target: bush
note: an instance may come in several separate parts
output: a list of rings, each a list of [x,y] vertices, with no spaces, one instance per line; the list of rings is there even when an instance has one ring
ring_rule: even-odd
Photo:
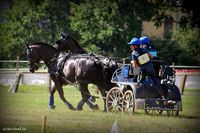
[[[196,65],[200,65],[200,30],[197,28],[192,28],[189,26],[186,27],[181,29],[178,29],[173,31],[171,40],[175,41],[182,50],[184,52],[180,60],[183,59],[184,59],[182,63],[185,65],[192,65],[190,64]]]
[[[158,51],[158,56],[162,59],[166,61],[166,63],[171,64],[174,62],[177,65],[191,65],[195,66],[200,65],[200,33],[199,29],[195,28],[192,28],[188,26],[189,27],[187,27],[183,29],[177,29],[172,31],[172,33],[170,33],[170,35],[163,39],[159,38],[155,38],[153,39],[153,43]]]

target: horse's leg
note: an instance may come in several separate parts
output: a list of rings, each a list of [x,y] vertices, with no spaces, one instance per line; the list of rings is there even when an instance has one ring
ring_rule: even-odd
[[[103,98],[104,104],[104,112],[107,112],[106,105],[106,101],[105,96],[106,98],[106,93],[104,87],[97,86],[97,87],[101,94]]]
[[[86,83],[80,83],[79,85],[82,97],[82,100],[78,103],[82,102],[83,99],[83,103],[84,102],[92,109],[98,109],[99,108],[98,105],[93,105],[93,104],[89,99],[90,95],[91,96],[89,91],[88,88],[88,84]],[[78,106],[79,108],[81,107],[79,106]]]
[[[77,110],[83,110],[83,106],[85,103],[84,99],[82,98],[79,102],[77,106]]]
[[[83,106],[85,103],[84,99],[82,98],[79,102],[77,106],[77,110],[83,110]],[[95,101],[95,99],[92,95],[88,100],[94,103]],[[90,95],[91,95],[91,94],[90,93]],[[95,106],[95,105],[94,104],[94,106]]]
[[[85,103],[84,99],[82,98],[79,102],[77,106],[77,110],[83,110],[83,106]],[[88,100],[92,102],[95,102],[95,99],[92,95]],[[98,105],[93,105],[96,106]],[[90,95],[91,95],[91,94],[90,93]]]
[[[49,104],[49,108],[51,109],[55,109],[56,106],[54,104],[54,94],[56,90],[56,86],[55,85],[52,87],[51,88],[49,91],[50,91]]]
[[[61,100],[66,104],[69,109],[74,110],[75,110],[73,106],[65,99],[63,89],[64,88],[60,87],[57,89]]]
[[[77,110],[83,110],[83,106],[85,103],[84,99],[82,98],[79,102],[77,106]],[[95,98],[91,96],[88,100],[92,102],[95,102]],[[89,95],[92,95],[90,93],[89,91]],[[80,89],[80,84],[79,87]]]

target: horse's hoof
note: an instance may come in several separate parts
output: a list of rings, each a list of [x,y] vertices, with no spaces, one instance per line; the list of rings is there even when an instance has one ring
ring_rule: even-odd
[[[49,105],[50,110],[51,109],[55,109],[56,106],[52,105]]]
[[[106,109],[102,112],[107,113],[108,111]]]
[[[84,108],[77,107],[77,111],[82,111],[83,109]]]
[[[93,107],[94,110],[99,110],[99,108],[98,104],[95,104]]]
[[[72,106],[69,106],[70,111],[71,110],[75,110],[76,109]]]

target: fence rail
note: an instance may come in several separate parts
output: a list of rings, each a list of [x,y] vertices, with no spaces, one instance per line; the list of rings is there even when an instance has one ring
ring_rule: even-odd
[[[180,76],[180,81],[179,88],[182,94],[183,94],[186,83],[188,76],[200,76],[200,66],[177,66],[173,64],[174,65],[169,65],[170,67],[174,67],[176,71],[176,76]],[[19,73],[19,72],[23,74],[28,74],[30,73],[28,68],[22,67],[24,68],[20,67],[22,68],[19,67],[19,63],[28,63],[28,61],[26,60],[19,60],[19,57],[17,57],[17,60],[0,60],[0,64],[3,63],[16,63],[16,68],[0,68],[0,74],[4,74]],[[34,74],[48,74],[47,70],[45,70],[41,68]],[[45,63],[42,61],[40,61],[40,63]],[[51,86],[50,84],[49,86]]]
[[[19,57],[17,57],[17,60],[0,60],[0,63],[17,63],[15,64],[20,63],[28,63],[28,60],[19,60]],[[189,66],[175,65],[170,65],[168,66],[176,68],[179,69],[177,68],[182,69],[189,69],[187,68],[192,69],[200,69],[200,66]],[[40,61],[40,63],[44,63],[44,61]],[[124,64],[126,64],[125,62]]]

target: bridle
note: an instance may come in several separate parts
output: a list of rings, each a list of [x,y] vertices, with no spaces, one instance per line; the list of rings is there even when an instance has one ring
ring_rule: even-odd
[[[37,56],[34,55],[37,55],[37,52],[33,50],[30,46],[26,44],[27,48],[28,48],[26,52],[27,52],[27,58],[29,61],[28,65],[29,65],[30,70],[33,70],[31,71],[35,70],[34,71],[37,70],[38,70],[40,61],[40,58],[36,59],[38,60],[33,59]]]

